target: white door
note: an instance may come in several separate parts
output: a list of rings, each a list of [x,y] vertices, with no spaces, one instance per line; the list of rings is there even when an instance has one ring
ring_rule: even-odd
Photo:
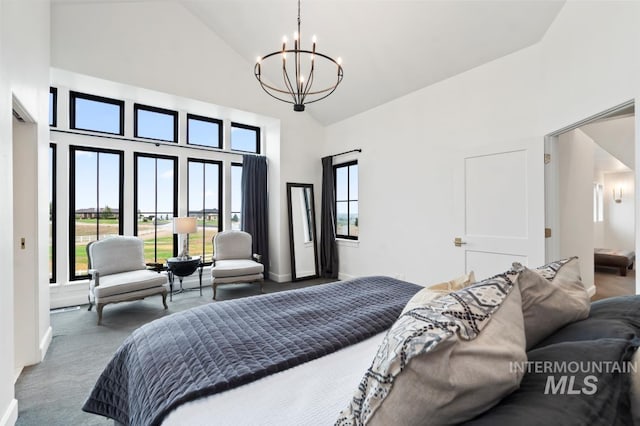
[[[507,144],[483,147],[461,153],[455,176],[456,211],[458,218],[459,234],[451,237],[451,244],[455,244],[454,238],[459,238],[461,243],[457,249],[464,258],[466,272],[473,270],[478,280],[506,271],[514,261],[534,267],[544,264],[544,143],[541,139],[518,141]]]

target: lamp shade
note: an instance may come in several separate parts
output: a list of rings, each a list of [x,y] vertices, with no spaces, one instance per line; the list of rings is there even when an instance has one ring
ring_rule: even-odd
[[[197,217],[174,217],[173,222],[173,234],[186,234],[193,233],[197,231]]]

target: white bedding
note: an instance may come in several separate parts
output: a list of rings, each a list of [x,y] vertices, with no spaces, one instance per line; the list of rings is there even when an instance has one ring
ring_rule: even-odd
[[[385,333],[380,333],[364,341],[323,357],[266,377],[254,382],[218,394],[192,401],[180,406],[169,414],[162,423],[163,426],[188,425],[280,425],[333,425],[342,409],[349,403],[366,370],[370,366],[379,345]]]

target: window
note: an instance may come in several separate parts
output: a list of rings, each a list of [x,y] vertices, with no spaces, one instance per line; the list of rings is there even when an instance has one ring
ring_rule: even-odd
[[[231,150],[237,151],[248,152],[259,154],[260,152],[260,128],[236,123],[231,123]]]
[[[74,129],[92,131],[111,134],[124,135],[124,101],[70,91],[70,128]]]
[[[222,148],[221,143],[223,137],[222,134],[223,124],[221,120],[189,114],[187,114],[187,144],[205,146],[216,148]]]
[[[212,238],[222,229],[222,218],[220,210],[222,203],[222,162],[198,159],[188,159],[188,216],[197,217],[198,225],[198,232],[189,235],[189,253],[193,255],[200,255],[204,263],[210,264],[212,260],[213,250]]]
[[[50,87],[49,100],[49,125],[53,127],[57,127],[57,88]]]
[[[594,183],[593,188],[593,222],[603,222],[604,218],[604,209],[603,185],[599,183]]]
[[[242,173],[242,163],[232,163],[231,168],[231,230],[241,230],[242,199],[241,187]]]
[[[166,259],[176,255],[177,237],[173,233],[173,217],[178,216],[177,195],[177,158],[164,156],[134,153],[134,206],[135,212],[134,233],[144,241],[145,263],[164,263]]]
[[[49,153],[49,247],[48,251],[49,255],[49,277],[50,283],[56,283],[56,197],[56,144],[50,144]]]
[[[123,234],[123,227],[121,216],[123,201],[123,161],[124,157],[122,151],[106,150],[84,147],[70,146],[70,232],[70,276],[72,280],[87,278],[88,262],[86,251],[86,245],[91,241],[105,238],[110,235]]]
[[[177,142],[178,138],[178,112],[170,110],[138,104],[134,104],[134,137],[149,139],[172,142]]]
[[[358,229],[358,168],[357,161],[334,165],[334,171],[336,195],[336,233],[338,238],[357,239],[359,234]]]

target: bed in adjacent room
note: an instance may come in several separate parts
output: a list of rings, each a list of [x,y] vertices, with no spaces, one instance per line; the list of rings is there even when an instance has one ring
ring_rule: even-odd
[[[590,304],[570,259],[532,270],[511,271],[446,295],[437,295],[419,286],[387,277],[370,277],[201,306],[157,320],[138,329],[123,344],[104,371],[82,409],[115,419],[116,423],[142,425],[216,425],[385,424],[388,417],[406,424],[423,423],[425,418],[440,422],[429,409],[412,412],[414,406],[434,405],[433,409],[455,423],[484,424],[506,424],[516,420],[525,426],[547,418],[547,424],[587,424],[595,419],[606,419],[609,424],[633,424],[634,391],[634,374],[598,373],[595,395],[550,395],[545,392],[549,374],[509,370],[551,360],[560,362],[639,363],[635,351],[640,343],[640,296],[609,299]],[[590,374],[580,372],[574,380],[591,384]],[[412,400],[417,392],[430,402]]]

